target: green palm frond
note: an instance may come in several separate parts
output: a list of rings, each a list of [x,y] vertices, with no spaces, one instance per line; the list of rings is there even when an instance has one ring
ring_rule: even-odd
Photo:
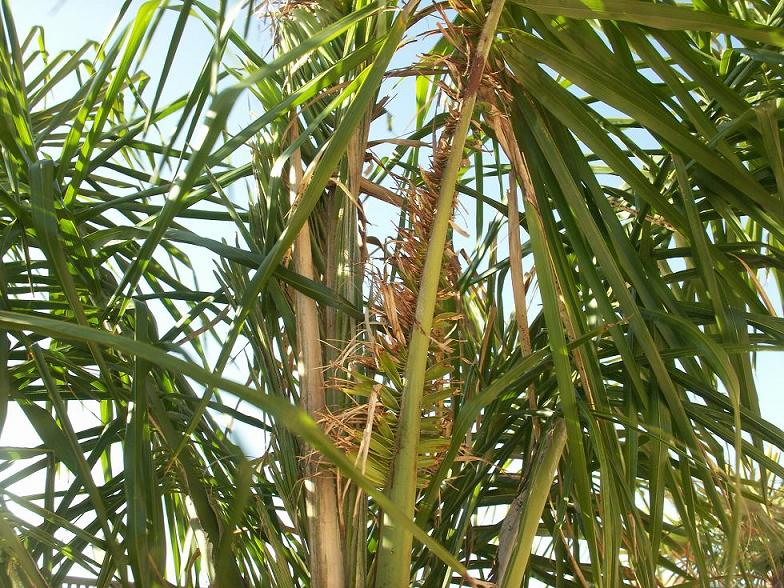
[[[773,2],[503,1],[398,2],[360,0],[214,3],[181,0],[123,4],[106,38],[50,53],[43,28],[17,31],[10,1],[0,9],[0,586],[56,586],[81,575],[102,586],[391,586],[776,586],[782,582],[782,493],[784,433],[765,404],[773,384],[757,377],[757,357],[784,349],[781,303],[784,271],[784,43],[782,6]],[[193,38],[209,40],[192,80],[177,70]]]

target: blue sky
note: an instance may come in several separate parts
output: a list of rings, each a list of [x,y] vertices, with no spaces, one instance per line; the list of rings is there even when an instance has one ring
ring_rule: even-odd
[[[51,53],[80,46],[86,39],[102,39],[122,4],[121,0],[12,0],[11,5],[20,36],[24,37],[32,25],[39,24],[44,25],[47,49]],[[204,28],[188,25],[180,49],[164,94],[164,98],[179,95],[186,90],[190,81],[194,79],[202,65],[212,42],[212,38]],[[782,375],[784,356],[779,352],[768,352],[757,355],[757,381],[763,417],[784,429],[784,402],[781,389],[784,379]],[[164,31],[171,30],[176,15],[172,14],[169,22],[164,21],[161,25],[161,31],[151,45],[144,67],[154,76],[159,73],[168,44]],[[259,20],[251,22],[249,41],[254,48],[261,48],[265,37]],[[250,116],[247,105],[239,104],[232,120],[233,125],[246,123]],[[410,119],[413,108],[404,105],[392,127],[404,128]],[[464,211],[461,225],[469,230],[473,227],[469,209]],[[774,291],[773,302],[777,310],[781,315],[782,303]],[[384,219],[377,221],[377,230],[384,231]],[[414,53],[413,49],[407,49],[406,53]]]

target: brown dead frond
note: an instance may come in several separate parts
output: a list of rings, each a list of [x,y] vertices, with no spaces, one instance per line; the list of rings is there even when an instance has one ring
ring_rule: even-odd
[[[283,19],[290,18],[296,10],[302,10],[315,11],[319,6],[319,0],[262,0],[254,13],[262,19],[272,21]]]
[[[358,404],[344,410],[335,412],[329,411],[322,414],[318,421],[322,429],[332,440],[336,445],[350,455],[357,453],[362,439],[361,433],[365,428],[369,420],[374,423],[382,418],[386,409],[382,404],[375,404],[373,414],[369,414],[370,404]]]

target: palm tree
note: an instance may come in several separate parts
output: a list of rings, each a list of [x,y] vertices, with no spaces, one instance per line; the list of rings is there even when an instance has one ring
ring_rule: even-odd
[[[780,576],[782,536],[780,513],[784,433],[761,414],[754,376],[755,356],[784,346],[784,322],[777,316],[784,270],[784,158],[782,154],[784,10],[775,1],[656,3],[627,0],[294,1],[211,6],[195,0],[123,4],[107,38],[55,55],[47,53],[44,30],[16,31],[10,2],[3,0],[0,58],[0,261],[0,557],[0,586],[60,586],[76,574],[103,586],[439,587],[444,586],[762,586]],[[201,70],[181,97],[166,101],[184,34],[205,27],[215,41]],[[142,62],[154,37],[171,38],[159,73],[143,71]],[[270,51],[247,42],[250,27],[265,26]],[[412,121],[393,138],[383,121],[396,113]],[[251,112],[233,129],[239,107]]]

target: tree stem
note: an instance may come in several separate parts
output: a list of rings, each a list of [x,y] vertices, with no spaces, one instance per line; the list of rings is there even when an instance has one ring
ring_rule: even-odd
[[[306,513],[308,525],[311,584],[314,588],[345,588],[343,564],[342,544],[338,519],[336,474],[319,464],[317,457],[308,460],[305,469],[305,485]],[[298,362],[301,402],[308,414],[316,420],[326,407],[325,388],[321,370],[323,364],[318,310],[315,301],[296,289],[294,294],[297,340],[299,353]],[[307,279],[315,280],[312,256],[309,224],[306,220],[295,240],[293,255],[295,271]],[[291,199],[293,204],[302,185],[303,177],[300,153],[297,149],[292,155]],[[295,120],[292,129],[292,140],[296,139],[299,122]]]
[[[443,172],[431,236],[426,255],[417,301],[414,327],[409,346],[404,388],[396,437],[396,453],[387,490],[389,497],[409,516],[413,518],[415,509],[417,461],[420,430],[421,408],[431,331],[449,223],[452,216],[457,178],[462,165],[464,146],[469,129],[487,58],[504,5],[506,0],[494,0],[492,4],[480,37],[463,99],[460,116],[454,134],[450,155]],[[413,535],[384,515],[382,523],[375,588],[406,588],[409,584]]]
[[[563,420],[558,419],[554,427],[543,436],[532,467],[526,490],[520,497],[521,510],[513,549],[506,561],[499,561],[499,588],[521,587],[539,525],[539,522],[549,496],[555,473],[566,443],[566,430]]]

